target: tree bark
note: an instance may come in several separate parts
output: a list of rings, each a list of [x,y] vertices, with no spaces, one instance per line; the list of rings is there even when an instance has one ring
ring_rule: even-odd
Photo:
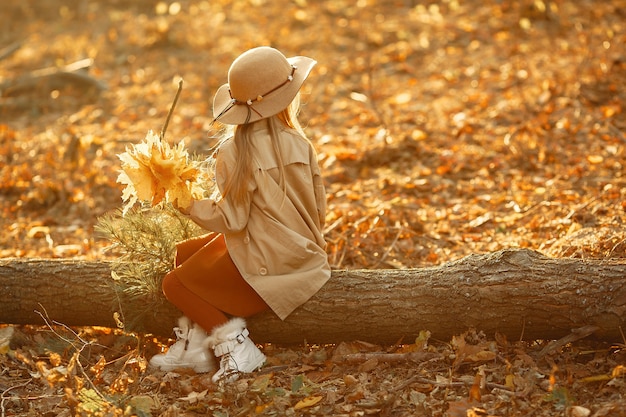
[[[622,331],[626,320],[626,262],[607,260],[553,259],[530,250],[506,250],[484,255],[474,255],[436,267],[400,270],[334,270],[330,281],[313,297],[282,322],[270,311],[248,319],[248,324],[256,342],[269,342],[285,344],[312,343],[335,343],[340,341],[361,340],[379,343],[412,342],[420,330],[429,330],[435,339],[449,341],[452,336],[474,328],[489,335],[498,332],[513,340],[556,339],[568,334],[572,329],[587,325],[598,326],[595,338],[623,343]],[[111,285],[111,262],[62,259],[0,259],[0,322],[16,324],[44,324],[42,316],[69,326],[102,326],[115,327],[113,312],[118,310]],[[168,336],[180,313],[166,302],[156,310],[142,323],[146,332]]]

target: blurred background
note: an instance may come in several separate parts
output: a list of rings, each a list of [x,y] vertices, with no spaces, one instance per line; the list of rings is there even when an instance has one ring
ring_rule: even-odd
[[[625,102],[626,96],[626,9],[621,1],[448,0],[425,2],[405,0],[308,1],[300,0],[123,1],[119,0],[25,0],[0,3],[0,257],[55,257],[106,258],[110,243],[94,234],[93,228],[99,216],[122,206],[118,155],[130,144],[140,142],[149,130],[160,131],[181,78],[185,83],[166,137],[172,143],[184,140],[191,151],[202,155],[213,145],[218,126],[210,127],[213,92],[225,81],[231,61],[243,51],[261,45],[272,45],[288,55],[308,55],[319,62],[304,88],[301,120],[318,150],[328,192],[327,241],[332,266],[336,268],[402,268],[438,264],[468,255],[524,246],[554,256],[626,258]]]

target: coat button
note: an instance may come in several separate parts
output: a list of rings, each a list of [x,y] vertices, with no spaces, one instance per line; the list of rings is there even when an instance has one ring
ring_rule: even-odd
[[[259,270],[259,274],[262,275],[267,275],[267,271],[268,272],[266,268],[262,267]]]
[[[249,244],[250,240],[250,237],[249,236],[245,236],[243,240],[244,244]]]

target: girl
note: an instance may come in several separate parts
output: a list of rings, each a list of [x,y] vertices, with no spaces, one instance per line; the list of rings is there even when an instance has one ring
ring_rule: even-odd
[[[214,381],[235,379],[240,372],[252,372],[264,364],[265,357],[251,340],[243,318],[270,309],[282,319],[316,293],[331,276],[322,231],[325,222],[326,198],[315,151],[297,120],[299,89],[317,61],[307,57],[286,58],[278,49],[260,46],[245,52],[232,63],[228,75],[228,83],[220,87],[214,96],[213,111],[215,120],[235,126],[234,135],[220,143],[216,157],[215,172],[220,198],[195,201],[187,211],[191,219],[212,233],[177,245],[176,266],[162,281],[165,297],[185,314],[175,331],[178,340],[166,353],[155,355],[149,364],[164,371],[187,366],[201,373],[214,370],[209,347],[220,360],[220,368],[213,376]]]

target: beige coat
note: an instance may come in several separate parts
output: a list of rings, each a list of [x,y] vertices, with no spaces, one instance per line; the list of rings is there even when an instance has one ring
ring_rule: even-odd
[[[197,223],[208,230],[223,233],[230,256],[244,278],[280,318],[284,319],[296,308],[304,303],[322,287],[331,276],[322,231],[325,222],[326,198],[315,151],[310,144],[300,138],[296,131],[284,128],[280,132],[280,145],[285,169],[286,197],[280,184],[278,166],[265,121],[259,121],[254,128],[253,151],[255,158],[254,180],[249,189],[249,205],[234,205],[226,198],[216,201],[209,199],[194,202],[190,210],[190,216]],[[218,188],[222,191],[230,174],[235,168],[236,155],[234,143],[231,138],[220,147],[216,160],[216,177]]]

